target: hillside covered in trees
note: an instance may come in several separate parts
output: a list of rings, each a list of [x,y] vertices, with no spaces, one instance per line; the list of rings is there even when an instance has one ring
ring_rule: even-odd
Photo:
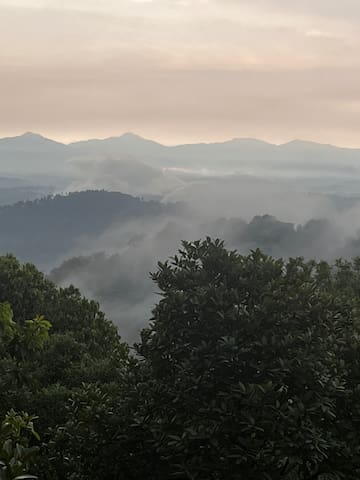
[[[246,256],[225,249],[222,242],[208,238],[204,241],[184,243],[179,253],[158,267],[152,278],[161,295],[149,316],[150,322],[133,350],[120,340],[116,330],[105,318],[96,303],[85,300],[75,288],[57,288],[31,265],[22,265],[12,256],[0,259],[0,423],[0,459],[12,478],[30,471],[40,479],[155,480],[172,478],[206,480],[232,479],[299,480],[358,479],[360,474],[359,429],[360,340],[359,259],[352,261],[339,260],[332,264],[293,258],[286,261],[269,257],[257,250]]]
[[[242,219],[240,212],[234,217],[224,210],[221,215],[210,211],[206,214],[197,212],[194,205],[183,203],[168,203],[157,200],[146,201],[140,198],[113,191],[89,190],[62,195],[48,196],[35,200],[0,206],[1,231],[0,236],[0,254],[12,253],[22,260],[32,262],[46,270],[58,267],[62,261],[78,255],[91,255],[103,250],[107,253],[118,253],[129,247],[140,247],[146,243],[162,243],[163,249],[157,255],[166,255],[178,247],[180,238],[192,239],[208,236],[223,238],[229,246],[245,253],[259,247],[269,254],[276,256],[300,256],[333,259],[339,256],[349,257],[360,254],[357,221],[358,200],[353,198],[325,197],[334,212],[335,219],[315,213],[302,223],[296,222],[290,214],[289,220],[280,219],[273,215],[264,214]],[[239,211],[243,211],[243,203],[238,201]]]
[[[0,253],[13,253],[25,261],[31,261],[41,265],[47,265],[68,254],[80,244],[88,244],[111,226],[130,220],[140,220],[148,218],[155,218],[171,211],[171,207],[152,201],[147,202],[135,197],[116,192],[96,191],[85,191],[62,195],[50,196],[32,201],[22,202],[0,207],[0,221],[2,225],[0,239]]]
[[[158,258],[164,258],[177,249],[181,238],[189,241],[194,238],[223,238],[229,248],[233,248],[245,255],[257,248],[276,258],[302,256],[307,259],[313,258],[331,261],[339,257],[349,259],[360,254],[360,241],[357,227],[358,205],[357,199],[334,197],[331,204],[336,206],[333,218],[313,217],[303,223],[281,220],[271,215],[259,215],[245,219],[237,216],[224,215],[220,217],[215,213],[200,215],[188,204],[163,203],[157,200],[147,201],[117,192],[97,191],[84,191],[48,197],[29,202],[19,202],[13,205],[0,207],[1,230],[0,235],[0,255],[11,253],[22,261],[30,261],[47,273],[52,281],[61,286],[75,285],[89,298],[99,301],[108,318],[118,326],[127,341],[136,341],[140,331],[148,322],[148,313],[156,300],[157,292],[149,278],[149,272],[154,270]]]

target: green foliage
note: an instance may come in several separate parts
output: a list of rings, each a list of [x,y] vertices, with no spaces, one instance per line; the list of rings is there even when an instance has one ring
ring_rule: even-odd
[[[29,320],[25,321],[22,334],[23,334],[22,342],[24,342],[28,349],[33,351],[43,349],[48,338],[48,332],[51,327],[51,323],[42,316],[37,315],[33,320]]]
[[[319,479],[331,474],[335,478],[357,479],[360,474],[360,461],[357,431],[360,426],[359,404],[360,328],[358,285],[360,279],[356,264],[340,264],[333,270],[323,263],[305,262],[301,259],[275,260],[257,251],[246,257],[227,251],[221,242],[208,239],[204,242],[184,243],[179,255],[160,266],[153,278],[161,289],[163,298],[155,308],[150,327],[143,332],[138,351],[143,358],[142,363],[151,376],[146,385],[142,411],[159,457],[158,469],[153,478],[230,479],[247,478],[270,479]]]
[[[9,303],[5,302],[6,303],[0,303],[0,333],[3,343],[5,344],[13,341],[29,351],[34,351],[43,349],[48,338],[48,333],[51,327],[51,323],[42,316],[37,316],[32,320],[27,320],[21,325],[17,324],[13,319],[13,312]]]
[[[10,412],[6,415],[4,420],[0,424],[0,476],[1,480],[14,480],[38,478],[27,474],[34,461],[39,449],[37,446],[30,446],[31,437],[35,437],[38,441],[40,439],[34,428],[33,421],[36,417],[30,416],[26,413],[17,414],[14,410],[10,410]]]
[[[51,462],[46,455],[47,447],[57,426],[64,425],[73,413],[67,407],[70,398],[83,388],[84,382],[97,387],[105,392],[112,391],[114,385],[118,384],[128,357],[128,346],[122,343],[115,327],[107,321],[96,303],[85,300],[75,288],[59,289],[49,281],[33,266],[28,264],[22,265],[12,256],[0,257],[0,419],[4,417],[9,410],[32,412],[38,416],[37,427],[41,435],[43,443],[35,470],[41,478],[46,478],[47,472],[51,470]],[[61,470],[58,478],[63,478]],[[51,319],[51,324],[45,318]]]
[[[12,408],[6,415],[0,426],[0,474],[7,480],[15,479],[36,478],[26,474],[34,461],[40,447],[31,445],[31,439],[41,440],[39,436],[34,429],[33,420],[36,418],[24,412],[18,414]],[[17,359],[28,360],[27,352],[32,352],[44,348],[45,342],[48,338],[48,332],[52,324],[42,317],[37,317],[33,320],[26,321],[24,325],[20,325],[13,320],[13,313],[9,303],[0,303],[0,330],[2,361],[2,365],[9,366],[10,361],[5,362],[7,351],[13,351],[13,356],[8,358],[13,360],[15,371],[18,366]],[[10,381],[15,381],[15,375],[11,379],[11,371],[7,370],[6,374]]]
[[[338,262],[333,268],[324,262],[305,262],[301,259],[275,260],[257,250],[246,256],[227,251],[222,242],[208,239],[204,242],[184,243],[181,252],[169,262],[160,264],[153,278],[161,290],[162,298],[154,310],[149,328],[143,331],[137,350],[138,358],[129,361],[121,379],[121,387],[107,392],[85,386],[71,398],[67,423],[56,430],[50,452],[59,464],[66,457],[65,478],[120,480],[146,478],[152,480],[173,478],[204,480],[236,479],[295,480],[358,479],[360,474],[360,457],[358,435],[360,424],[360,356],[360,262]]]
[[[221,241],[208,239],[184,244],[178,255],[160,265],[152,277],[162,292],[148,328],[143,331],[134,358],[130,356],[128,347],[121,343],[114,327],[106,321],[95,303],[84,300],[76,289],[58,290],[31,266],[20,266],[12,256],[0,259],[0,300],[13,304],[15,323],[8,305],[0,304],[0,406],[8,405],[37,414],[43,442],[35,473],[45,480],[115,480],[162,479],[223,480],[254,479],[267,480],[357,480],[360,476],[360,258],[350,262],[339,260],[334,265],[297,258],[286,261],[269,257],[257,250],[246,256],[227,250]],[[39,312],[51,319],[52,328],[39,316]]]
[[[133,358],[129,360],[126,374],[120,379],[118,385],[106,391],[102,388],[87,384],[73,394],[67,405],[67,423],[54,429],[51,441],[47,444],[47,456],[52,459],[43,478],[51,480],[59,480],[63,478],[86,480],[90,478],[98,480],[105,478],[109,480],[136,480],[142,478],[153,478],[150,473],[154,471],[158,457],[155,450],[151,433],[141,421],[141,405],[143,398],[143,390],[146,380],[137,360]]]
[[[13,313],[11,307],[8,303],[0,303],[0,333],[3,340],[7,338],[13,338],[15,331],[15,323],[13,320]]]

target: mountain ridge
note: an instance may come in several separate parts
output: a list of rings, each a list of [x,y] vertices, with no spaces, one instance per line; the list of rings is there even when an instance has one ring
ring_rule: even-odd
[[[83,162],[79,173],[79,160],[87,160],[89,166],[98,173],[100,160],[116,162],[120,165],[121,161],[128,161],[135,166],[139,164],[145,164],[159,170],[168,169],[182,169],[196,171],[208,171],[222,174],[237,173],[265,176],[288,175],[292,176],[304,173],[308,176],[318,175],[322,176],[345,177],[360,176],[360,149],[346,148],[300,140],[295,140],[279,145],[251,138],[234,138],[223,142],[182,144],[178,145],[164,145],[129,132],[117,137],[84,140],[67,144],[63,144],[31,132],[19,136],[0,139],[0,175],[38,175],[43,174],[69,177],[88,175]],[[122,173],[118,171],[117,175],[121,178]]]
[[[68,147],[95,142],[125,141],[135,141],[144,142],[171,149],[179,147],[204,146],[235,144],[244,144],[248,143],[252,144],[276,147],[301,146],[312,146],[342,149],[340,150],[360,151],[360,147],[349,147],[328,143],[319,142],[297,138],[279,144],[253,137],[234,137],[222,141],[218,141],[179,143],[172,145],[164,144],[156,140],[147,138],[133,132],[126,132],[122,134],[101,138],[95,137],[91,137],[87,139],[73,141],[68,143],[59,141],[36,132],[29,131],[19,135],[0,137],[0,144],[4,141],[31,140],[50,142],[64,147]]]

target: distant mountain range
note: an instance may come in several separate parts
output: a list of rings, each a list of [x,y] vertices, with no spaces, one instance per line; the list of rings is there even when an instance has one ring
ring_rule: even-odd
[[[33,133],[26,133],[20,136],[0,139],[0,174],[25,175],[33,175],[38,174],[71,176],[71,161],[75,158],[104,157],[116,160],[133,160],[157,168],[176,169],[183,172],[200,170],[204,172],[260,174],[284,175],[300,173],[310,175],[315,174],[351,177],[360,174],[360,149],[343,148],[297,140],[281,145],[276,145],[253,139],[234,139],[220,143],[205,143],[170,146],[166,146],[131,133],[104,139],[93,139],[66,144],[57,142]]]

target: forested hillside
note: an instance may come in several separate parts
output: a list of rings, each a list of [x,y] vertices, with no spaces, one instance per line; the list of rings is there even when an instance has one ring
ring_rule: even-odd
[[[249,220],[224,215],[221,219],[217,215],[199,216],[189,205],[167,204],[156,201],[147,201],[117,192],[95,191],[84,191],[44,198],[30,202],[21,202],[11,206],[0,207],[1,230],[0,235],[0,254],[13,253],[21,260],[30,261],[49,274],[54,282],[62,286],[75,285],[90,298],[99,302],[109,318],[118,326],[127,340],[134,341],[138,338],[140,330],[148,323],[148,312],[156,299],[156,291],[147,274],[155,268],[157,259],[169,255],[179,247],[179,239],[203,238],[207,236],[223,238],[229,248],[235,248],[244,255],[257,248],[275,257],[303,256],[309,258],[333,260],[337,257],[351,258],[360,254],[360,243],[356,228],[358,203],[356,199],[336,199],[338,219],[315,218],[302,224],[289,221],[282,221],[271,215],[256,216]]]
[[[112,225],[135,219],[137,220],[156,217],[166,213],[171,208],[152,201],[146,202],[134,197],[116,192],[96,191],[85,191],[83,192],[75,192],[68,195],[57,195],[26,202],[20,202],[13,205],[0,207],[1,232],[0,237],[0,254],[13,253],[23,260],[29,260],[41,265],[52,263],[70,253],[83,240],[89,241],[95,238]]]
[[[360,279],[359,259],[349,262],[340,259],[333,264],[298,259],[276,260],[257,250],[246,257],[225,249],[221,241],[183,242],[182,250],[168,262],[160,263],[152,278],[162,295],[149,317],[151,321],[132,354],[94,303],[86,301],[74,288],[58,289],[31,265],[20,265],[14,257],[1,257],[0,262],[0,458],[11,477],[29,472],[49,480],[103,480],[178,479],[217,480],[221,479],[356,480],[360,474],[360,454],[358,449],[360,361],[360,302],[358,294]]]

